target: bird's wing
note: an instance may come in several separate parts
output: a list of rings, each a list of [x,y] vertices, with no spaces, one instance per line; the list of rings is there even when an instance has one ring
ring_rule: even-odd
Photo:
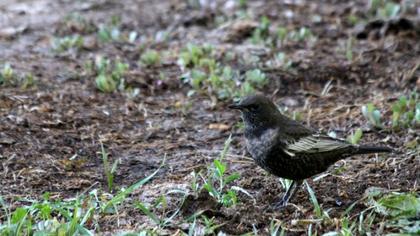
[[[316,131],[309,127],[304,126],[304,125],[297,121],[289,119],[281,121],[281,125],[282,129],[281,132],[285,134],[288,137],[295,139],[303,138],[316,133]]]
[[[314,134],[306,136],[293,140],[289,140],[285,146],[283,147],[283,151],[292,156],[298,153],[305,153],[309,154],[314,153],[323,153],[350,147],[353,145],[343,140],[337,139],[330,137],[326,135],[317,134]]]

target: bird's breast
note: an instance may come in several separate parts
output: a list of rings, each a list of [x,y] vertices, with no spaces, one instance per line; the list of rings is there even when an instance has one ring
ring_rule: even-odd
[[[277,129],[269,129],[262,132],[261,131],[260,135],[248,135],[246,138],[246,145],[249,152],[257,163],[261,161],[267,157],[268,153],[270,153],[272,149],[276,142],[277,133]]]

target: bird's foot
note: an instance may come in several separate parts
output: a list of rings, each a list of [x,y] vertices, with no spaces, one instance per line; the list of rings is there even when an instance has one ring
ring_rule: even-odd
[[[276,202],[272,205],[272,208],[275,210],[279,210],[283,209],[288,205],[288,201],[285,199],[281,199],[280,201]]]

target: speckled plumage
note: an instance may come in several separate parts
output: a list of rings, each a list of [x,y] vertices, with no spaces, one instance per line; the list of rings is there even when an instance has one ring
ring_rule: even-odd
[[[330,166],[337,161],[348,157],[352,155],[379,152],[390,152],[391,149],[384,147],[378,147],[353,145],[344,140],[336,139],[320,133],[282,115],[274,104],[268,99],[261,95],[255,95],[243,98],[238,104],[230,106],[232,108],[241,110],[245,126],[245,133],[247,148],[255,162],[261,167],[270,173],[283,178],[294,180],[300,183],[302,180],[323,172]],[[287,192],[285,201],[286,203],[291,196],[287,196],[289,194],[293,195],[293,192]]]
[[[341,140],[337,142],[337,148],[332,150],[320,152],[312,151],[314,152],[290,152],[287,148],[294,139],[289,138],[290,142],[278,133],[282,132],[277,129],[269,129],[260,133],[262,135],[253,135],[252,132],[246,132],[246,138],[247,148],[253,158],[259,166],[271,173],[279,177],[295,180],[302,180],[325,171],[329,166],[339,160],[347,157],[356,152],[358,148]],[[322,137],[327,140],[330,139],[327,135]]]

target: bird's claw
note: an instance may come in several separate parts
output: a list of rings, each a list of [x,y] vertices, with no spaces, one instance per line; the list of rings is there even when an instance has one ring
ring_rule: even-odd
[[[280,210],[286,207],[288,203],[287,202],[285,199],[281,199],[281,200],[273,204],[272,208],[275,210]]]

